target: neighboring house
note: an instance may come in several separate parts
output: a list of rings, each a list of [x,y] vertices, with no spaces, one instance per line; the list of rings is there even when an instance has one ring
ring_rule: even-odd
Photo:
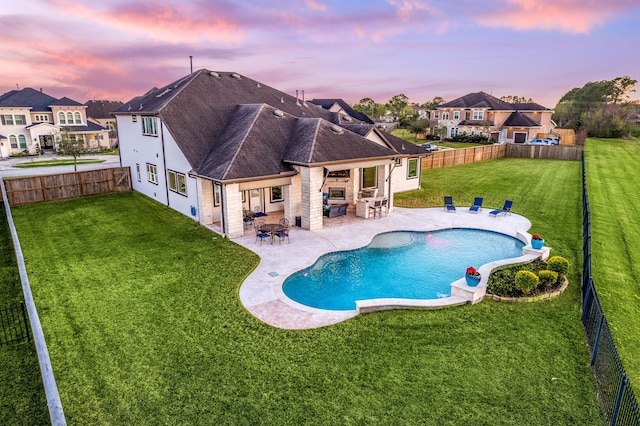
[[[355,122],[359,122],[365,124],[374,124],[374,122],[365,114],[354,109],[341,99],[313,99],[308,101],[327,110],[338,114],[338,124],[351,124]]]
[[[108,133],[106,129],[99,125],[87,120],[86,113],[86,106],[65,97],[58,99],[31,88],[25,88],[21,90],[13,90],[0,96],[0,140],[3,157],[22,153],[37,154],[39,150],[55,150],[63,132],[70,137],[82,142],[87,149],[98,149],[106,144],[108,140]]]
[[[474,135],[483,135],[497,142],[503,142],[522,143],[528,140],[536,138],[538,134],[554,134],[555,123],[550,119],[554,111],[536,103],[508,103],[484,92],[478,92],[469,94],[438,106],[431,112],[431,130],[435,127],[446,128],[445,136],[450,138],[463,133]]]
[[[119,108],[124,104],[120,101],[96,100],[90,100],[85,103],[87,107],[86,112],[88,122],[89,120],[109,130],[109,138],[108,147],[111,148],[116,144],[118,139],[117,134],[116,120],[112,114],[112,112]]]
[[[333,111],[289,95],[236,73],[210,71],[202,69],[166,86],[132,99],[114,112],[118,124],[121,164],[132,168],[134,189],[206,225],[215,225],[227,237],[236,238],[254,230],[244,229],[243,211],[281,212],[292,224],[299,222],[304,229],[320,229],[323,225],[323,193],[328,194],[329,203],[348,203],[352,211],[368,193],[387,198],[391,206],[394,192],[420,188],[420,159],[426,153],[415,145],[386,134],[360,117],[351,117],[345,108]]]

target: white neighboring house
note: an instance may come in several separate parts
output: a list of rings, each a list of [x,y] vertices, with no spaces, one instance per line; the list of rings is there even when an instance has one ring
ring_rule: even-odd
[[[24,153],[35,155],[40,150],[55,150],[62,131],[67,133],[71,137],[81,141],[87,149],[99,149],[108,145],[108,130],[98,124],[88,121],[85,113],[86,107],[78,102],[65,97],[58,99],[31,88],[25,88],[20,90],[13,90],[0,96],[0,156],[4,157]]]
[[[415,145],[382,132],[372,124],[351,116],[343,109],[332,111],[277,90],[237,73],[211,71],[202,69],[172,83],[133,99],[114,112],[118,127],[121,164],[131,168],[134,189],[206,225],[211,225],[227,237],[235,238],[255,231],[244,226],[243,211],[279,212],[293,224],[298,223],[305,229],[320,229],[323,225],[327,210],[323,202],[326,198],[329,204],[348,204],[350,212],[368,214],[360,207],[375,197],[387,199],[392,209],[394,192],[420,188],[420,160],[426,153]]]

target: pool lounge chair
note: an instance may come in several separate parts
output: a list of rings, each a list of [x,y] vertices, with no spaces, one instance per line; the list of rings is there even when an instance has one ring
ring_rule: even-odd
[[[455,212],[456,210],[456,208],[453,202],[452,196],[444,196],[444,207],[447,212]]]
[[[500,214],[505,214],[503,215],[509,214],[510,216],[510,212],[512,205],[512,200],[506,200],[502,209],[498,210],[494,210],[489,213],[491,216],[496,217]]]
[[[481,197],[475,197],[473,205],[469,208],[469,212],[472,213],[476,213],[482,209],[483,198]]]

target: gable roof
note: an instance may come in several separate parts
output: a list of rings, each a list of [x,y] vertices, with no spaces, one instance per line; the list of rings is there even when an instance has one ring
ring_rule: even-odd
[[[341,125],[345,128],[366,138],[371,132],[375,133],[389,145],[393,149],[398,153],[404,155],[420,155],[424,156],[426,155],[424,150],[418,146],[394,135],[380,130],[375,125],[363,124],[352,124],[348,125]]]
[[[67,97],[63,97],[49,104],[50,108],[52,106],[85,106],[79,102],[78,102]]]
[[[524,114],[518,111],[511,114],[504,123],[503,126],[524,127],[540,127],[540,125],[530,118]]]
[[[90,100],[85,103],[87,107],[86,112],[87,117],[98,119],[112,119],[113,117],[110,113],[120,108],[124,103],[120,101],[98,100]]]
[[[48,106],[57,100],[55,98],[44,93],[31,88],[25,88],[20,90],[12,90],[0,96],[0,107],[14,107],[31,108],[32,111],[39,112],[50,111]]]
[[[487,108],[495,110],[516,110],[512,104],[503,101],[491,95],[481,91],[482,92],[471,93],[440,105],[435,108],[440,109],[458,108],[462,109],[479,108]]]
[[[354,119],[363,123],[370,124],[374,124],[374,122],[365,114],[361,112],[354,109],[349,105],[341,98],[331,98],[327,99],[312,99],[310,102],[323,108],[329,110],[332,106],[336,104],[347,114]],[[348,120],[345,121],[349,122]]]
[[[293,173],[292,164],[307,165],[376,158],[392,158],[397,155],[393,149],[381,146],[357,134],[343,130],[335,133],[331,128],[339,119],[334,113],[236,73],[210,71],[202,69],[174,82],[133,99],[114,111],[113,115],[150,114],[159,116],[197,175],[221,181],[256,178]]]
[[[550,111],[550,109],[534,102],[530,102],[532,103],[516,103],[512,104],[516,110],[521,111]]]

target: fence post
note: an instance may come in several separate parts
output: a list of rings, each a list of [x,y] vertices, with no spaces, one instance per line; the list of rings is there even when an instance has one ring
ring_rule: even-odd
[[[616,425],[620,406],[624,388],[626,386],[627,376],[623,371],[621,378],[620,385],[617,394],[614,408],[611,420],[611,425],[614,426]]]
[[[592,367],[595,363],[598,351],[599,343],[600,338],[602,329],[604,322],[605,315],[602,313],[600,317],[598,328],[598,329],[594,343],[591,361],[591,365]]]
[[[20,302],[20,303],[22,314],[23,322],[26,335],[29,342],[31,342],[30,337],[31,334],[30,331],[26,314],[26,309],[23,301]]]

